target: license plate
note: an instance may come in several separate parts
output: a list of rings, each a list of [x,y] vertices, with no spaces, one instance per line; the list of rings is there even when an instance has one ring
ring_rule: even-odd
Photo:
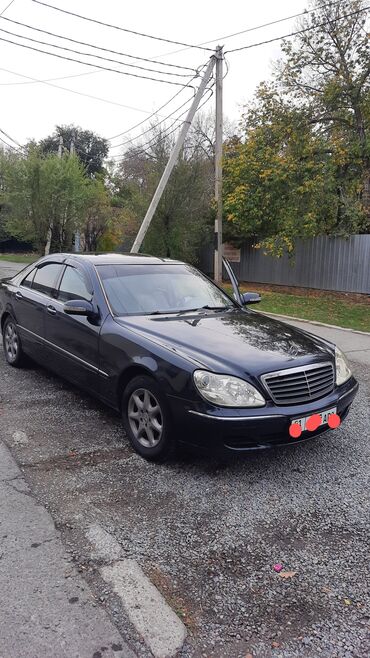
[[[292,423],[296,423],[300,426],[302,431],[305,431],[306,427],[306,423],[309,418],[313,415],[316,414],[320,416],[321,417],[321,421],[320,426],[327,424],[328,420],[328,417],[332,414],[336,414],[337,410],[337,408],[336,407],[320,412],[314,412],[308,416],[300,418],[296,418],[292,419]]]

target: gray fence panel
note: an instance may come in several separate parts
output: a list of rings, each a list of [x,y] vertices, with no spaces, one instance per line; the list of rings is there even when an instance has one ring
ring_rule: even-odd
[[[265,254],[262,249],[255,249],[250,241],[242,245],[240,263],[232,263],[233,268],[239,279],[249,282],[294,286],[346,292],[370,293],[370,235],[352,235],[347,239],[336,237],[320,236],[307,240],[298,240],[296,244],[294,259],[289,258],[286,254],[279,259]],[[203,250],[201,261],[203,270],[209,273],[213,271],[212,256],[212,246]]]

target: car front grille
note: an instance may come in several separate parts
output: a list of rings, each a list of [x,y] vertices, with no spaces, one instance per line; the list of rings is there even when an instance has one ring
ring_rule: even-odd
[[[293,368],[265,374],[261,378],[272,399],[276,404],[283,405],[291,405],[314,400],[323,397],[332,391],[334,387],[334,369],[332,363],[326,362],[324,363],[311,365],[300,368]]]

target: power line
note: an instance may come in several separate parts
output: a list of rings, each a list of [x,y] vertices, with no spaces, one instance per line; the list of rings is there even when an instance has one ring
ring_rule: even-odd
[[[13,138],[10,135],[0,128],[0,132],[8,139],[15,143],[19,148],[22,148],[20,144]]]
[[[147,34],[125,28],[88,17],[66,10],[60,8],[53,5],[48,4],[39,0],[30,0],[35,3],[60,12],[66,14],[73,16],[86,21],[91,22],[107,27],[121,31],[139,36],[173,44],[187,47],[188,48],[199,48],[203,50],[207,50],[212,51],[212,49],[199,46],[182,42],[172,40],[165,38]]]
[[[0,136],[0,141],[4,144],[11,149],[16,152],[20,152],[18,151],[20,150],[10,144]]]
[[[337,2],[326,3],[319,6],[313,9],[309,10],[305,10],[302,12],[279,19],[245,29],[239,32],[212,39],[201,43],[197,44],[198,47],[203,46],[217,42],[221,42],[227,39],[246,33],[259,30],[270,26],[296,18],[307,15],[311,13],[319,10],[328,6],[333,6],[341,4],[342,0],[337,0]],[[188,47],[165,53],[161,55],[163,57],[177,54],[188,50]]]
[[[165,129],[165,132],[162,137],[158,138],[156,135],[146,142],[140,145],[133,149],[133,151],[138,152],[145,152],[145,149],[149,147],[153,142],[158,143],[162,142],[164,140],[180,129],[184,122],[181,122],[181,125],[175,127],[171,130],[172,126],[177,123],[180,117],[188,113],[186,109],[173,123]],[[210,93],[207,99],[198,107],[197,112],[206,105],[213,95],[213,91],[214,83],[208,90]],[[117,154],[109,157],[109,159],[113,159],[125,157],[121,154]]]
[[[81,45],[87,46],[91,48],[99,50],[142,61],[158,64],[169,67],[195,72],[195,69],[185,66],[170,63],[162,62],[158,60],[143,57],[125,53],[92,44],[88,42],[84,42],[68,37],[55,33],[20,22],[6,17],[1,17],[7,21],[35,31],[75,43]]]
[[[152,127],[149,127],[149,128],[136,137],[134,137],[118,144],[114,145],[110,147],[111,149],[116,148],[118,148],[132,142],[146,134],[152,130]],[[178,107],[170,114],[164,118],[156,124],[157,126],[168,120],[170,118],[177,112],[184,107],[190,103],[193,99],[191,98],[189,99],[188,99],[182,104]],[[174,120],[179,122],[179,119]],[[145,120],[148,121],[148,119]]]
[[[97,64],[94,64],[73,58],[68,57],[64,56],[54,53],[23,44],[18,43],[11,40],[0,37],[0,41],[4,41],[13,45],[44,54],[68,61],[76,62],[83,65],[102,70],[118,73],[122,75],[164,83],[183,87],[184,85],[182,83],[173,81],[156,78],[151,77],[127,72],[112,68],[108,67],[104,67]],[[191,86],[190,84],[185,86]],[[30,0],[35,1],[37,0]]]
[[[1,11],[0,16],[1,17],[13,3],[16,0],[11,0],[7,6]]]
[[[3,68],[0,68],[0,71],[6,71],[6,72],[26,78],[33,82],[38,83],[44,84],[48,86],[81,96],[89,98],[103,102],[109,104],[121,107],[131,110],[144,113],[146,114],[150,114],[150,111],[135,107],[126,105],[118,102],[113,101],[100,97],[98,97],[75,90],[58,85],[56,85],[50,82],[45,80],[41,80]],[[147,121],[151,117],[147,117],[143,122]],[[18,84],[16,83],[0,83],[3,84]],[[184,87],[177,93],[180,93],[185,87]],[[26,83],[17,83],[20,84],[28,84]],[[90,74],[95,72],[89,72]],[[82,73],[77,75],[83,75]],[[68,77],[73,77],[71,76],[65,76]]]
[[[214,39],[203,43],[198,45],[204,45],[215,42],[223,41],[230,38],[261,29],[275,25],[296,18],[307,15],[320,9],[324,8],[328,6],[333,6],[341,4],[342,0],[337,0],[339,1],[330,3],[326,3],[315,8],[310,10],[305,10],[302,12],[291,15],[249,28],[247,28],[241,31]]]
[[[120,133],[108,138],[108,141],[111,141],[128,133],[140,126],[155,116],[159,115],[160,110],[161,111],[171,103],[178,96],[188,87],[184,86],[183,88],[178,91],[165,103],[150,114],[150,116]],[[203,70],[208,63],[207,63],[200,67],[199,68],[199,74]],[[194,78],[195,80],[195,75]]]
[[[350,13],[335,18],[310,27],[304,28],[300,30],[287,34],[257,43],[252,44],[233,49],[225,52],[225,54],[229,53],[239,52],[239,51],[256,47],[296,36],[308,32],[312,30],[318,29],[334,22],[338,20],[342,20],[359,14],[365,11],[370,8],[370,5],[363,8]]]
[[[66,46],[62,46],[48,42],[39,40],[0,28],[0,31],[9,35],[39,44],[80,55],[96,58],[105,61],[119,64],[128,67],[146,71],[152,73],[158,73],[164,75],[173,76],[182,78],[187,77],[191,77],[190,74],[178,73],[164,71],[127,63],[115,59],[109,58],[99,55],[73,49]]]
[[[20,82],[16,82],[0,83],[0,86],[5,86],[24,85],[36,83],[45,83],[72,78],[80,77],[88,75],[92,75],[95,73],[100,73],[100,71],[90,71],[82,73],[76,74],[51,78],[44,80],[40,80],[35,78],[31,78],[27,81]],[[21,74],[0,67],[0,71],[4,71],[22,77],[30,77],[28,76],[24,76]],[[63,89],[63,86],[58,88]]]

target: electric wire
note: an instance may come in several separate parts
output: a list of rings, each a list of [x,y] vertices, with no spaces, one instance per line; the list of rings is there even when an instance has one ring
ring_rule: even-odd
[[[166,127],[163,135],[159,138],[155,135],[143,144],[139,144],[136,148],[132,148],[132,152],[141,152],[143,151],[154,143],[159,143],[168,137],[181,128],[184,123],[184,121],[181,122],[180,126],[173,127],[176,122],[177,124],[181,116],[187,115],[189,110],[187,109],[178,116],[170,125]],[[196,111],[196,113],[198,112],[206,105],[213,95],[213,87],[216,85],[214,80],[213,83],[207,91],[210,92],[208,96],[199,106]],[[121,154],[117,154],[109,157],[109,159],[121,158],[125,156]],[[134,140],[128,140],[129,143]],[[139,135],[136,139],[140,138]]]
[[[349,13],[326,21],[316,25],[307,27],[297,31],[267,40],[257,43],[251,44],[237,48],[231,50],[225,51],[225,54],[229,54],[256,47],[289,38],[315,30],[337,21],[357,15],[369,9],[370,5],[355,11]]]
[[[27,81],[18,82],[14,82],[0,83],[0,86],[11,86],[24,85],[38,83],[47,83],[55,81],[73,78],[85,76],[92,75],[96,73],[100,73],[100,71],[89,71],[81,73],[62,76],[53,78],[49,78],[45,80],[41,80],[36,78],[31,78]],[[0,67],[0,71],[4,71],[22,77],[29,77],[4,68]],[[62,89],[64,87],[59,87]]]
[[[0,17],[3,16],[3,15],[7,10],[14,2],[16,0],[11,0],[7,6],[0,12]]]
[[[78,14],[44,2],[40,0],[30,0],[36,4],[41,5],[59,12],[73,16],[86,21],[91,22],[120,31],[121,31],[139,36],[173,44],[178,45],[184,46],[188,48],[194,48],[211,51],[214,49],[209,48],[205,48],[195,45],[169,39],[152,35],[147,34],[125,28],[112,24],[106,23],[102,21]]]
[[[168,101],[158,108],[151,113],[149,117],[137,123],[124,131],[113,136],[108,138],[108,141],[112,141],[112,140],[122,136],[129,133],[133,130],[142,125],[146,122],[152,118],[156,116],[160,116],[159,113],[181,94],[187,86],[185,86],[175,93]],[[208,65],[208,61],[198,69],[199,75],[203,69]]]
[[[2,19],[17,25],[45,34],[75,43],[81,45],[87,46],[91,48],[137,60],[148,62],[165,66],[195,72],[195,69],[189,67],[161,61],[130,54],[110,49],[87,42],[81,41],[62,35],[55,33],[18,21],[5,17],[0,16]]]
[[[111,147],[111,149],[131,143],[137,139],[140,139],[144,135],[153,130],[151,126],[146,130],[139,135],[120,144]],[[198,107],[196,111],[197,112],[209,101],[213,94],[213,90],[215,83],[214,77],[212,74],[212,83],[210,87],[207,87],[205,93],[208,91],[211,91],[211,93],[207,100]],[[165,118],[161,121],[156,124],[156,127],[161,124],[172,116],[185,105],[190,103],[194,99],[189,99],[182,105],[175,110]],[[223,76],[223,80],[226,78],[229,72],[229,65],[228,61],[224,58],[226,70]],[[187,110],[179,115],[170,126],[166,128],[166,130],[172,127],[175,123],[179,121],[182,116],[188,112]],[[202,67],[204,68],[207,63]],[[175,129],[171,132],[173,132],[177,129]],[[116,155],[111,157],[117,157]]]
[[[150,156],[146,149],[150,147],[153,143],[158,144],[166,139],[181,128],[184,122],[179,126],[177,126],[167,132],[160,137],[155,136],[147,142],[132,149],[131,153],[136,154],[145,153]],[[198,107],[197,112],[203,108],[213,95],[213,90],[210,90],[211,92],[208,98]],[[125,153],[123,154],[118,154],[108,157],[108,160],[122,159],[125,157]]]
[[[267,27],[296,18],[307,15],[311,13],[319,10],[328,6],[335,6],[341,4],[342,0],[338,0],[337,2],[332,2],[323,4],[313,9],[309,10],[305,10],[302,12],[262,24],[248,28],[239,32],[219,37],[197,44],[199,46],[203,46],[217,42],[221,42],[227,39],[235,37],[245,33],[255,31]],[[175,51],[164,53],[160,56],[164,57],[174,55],[188,50],[188,48],[183,48]]]
[[[6,132],[2,129],[0,127],[0,132],[8,139],[13,142],[18,146],[16,147],[22,148],[20,144]]]
[[[0,71],[5,71],[12,74],[20,76],[20,77],[29,78],[31,82],[39,83],[77,95],[95,100],[116,106],[150,115],[150,111],[120,103],[118,102],[99,97],[59,85],[54,84],[51,82],[45,80],[41,80],[0,67]],[[17,84],[15,83],[0,83],[3,84]],[[89,72],[90,74],[95,72]],[[148,120],[146,118],[144,121]]]
[[[278,19],[262,24],[245,29],[235,33],[226,35],[210,40],[198,45],[206,45],[213,42],[218,41],[223,41],[230,38],[254,31],[256,31],[268,27],[297,18],[304,16],[306,16],[311,13],[319,10],[328,6],[335,6],[341,4],[342,0],[338,0],[337,2],[326,3],[317,7],[313,9],[307,10],[288,16]]]
[[[0,41],[2,41],[20,47],[37,52],[65,60],[74,62],[98,69],[116,73],[126,76],[158,82],[183,87],[183,83],[170,80],[166,80],[158,78],[154,78],[149,76],[141,75],[116,69],[109,67],[104,67],[100,65],[87,62],[74,58],[63,56],[56,53],[53,53],[24,44],[18,43],[0,36]],[[189,83],[187,86],[191,86]]]
[[[149,128],[136,137],[134,137],[118,144],[113,145],[110,147],[111,149],[118,148],[134,141],[138,138],[150,132],[152,129],[150,126]],[[194,98],[189,98],[191,99],[188,99],[182,104],[178,107],[170,114],[157,123],[156,126],[157,126],[168,120],[170,118],[178,111],[190,103],[193,99]],[[179,119],[175,119],[175,121],[179,121]],[[145,120],[148,121],[148,119]]]
[[[52,43],[36,39],[0,28],[0,31],[6,34],[42,45],[73,53],[79,55],[96,58],[100,60],[118,64],[124,66],[141,70],[152,73],[157,73],[163,75],[178,77],[182,78],[187,77],[191,77],[191,74],[185,73],[178,73],[159,70],[133,64],[126,63],[115,59],[105,57],[101,55],[85,52],[70,48],[66,46],[62,46]]]

